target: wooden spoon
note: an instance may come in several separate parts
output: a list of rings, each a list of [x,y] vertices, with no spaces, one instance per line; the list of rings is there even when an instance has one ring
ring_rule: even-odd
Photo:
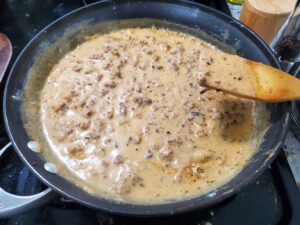
[[[0,83],[4,75],[6,69],[10,60],[12,53],[12,48],[11,43],[7,37],[7,36],[1,33],[0,34]]]
[[[300,80],[282,71],[267,65],[249,60],[236,56],[228,55],[229,60],[227,60],[227,65],[226,70],[217,71],[213,69],[209,72],[205,74],[203,78],[199,81],[201,86],[222,91],[239,97],[252,99],[267,102],[279,102],[300,99]]]

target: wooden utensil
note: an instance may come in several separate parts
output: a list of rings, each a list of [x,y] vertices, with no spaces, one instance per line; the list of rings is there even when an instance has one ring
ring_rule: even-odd
[[[12,47],[10,42],[6,35],[0,33],[0,83],[4,75],[4,73],[7,67],[11,57],[12,53]]]
[[[200,85],[235,95],[240,97],[252,99],[267,102],[279,102],[300,99],[300,80],[282,71],[267,65],[235,56],[235,60],[240,60],[240,64],[243,64],[243,70],[239,73],[228,70],[227,71],[223,70],[221,74],[216,72],[208,73],[200,80]]]
[[[243,7],[242,12],[241,10],[240,20],[259,35],[266,43],[270,44],[278,31],[294,8],[296,3],[296,0],[246,0]]]

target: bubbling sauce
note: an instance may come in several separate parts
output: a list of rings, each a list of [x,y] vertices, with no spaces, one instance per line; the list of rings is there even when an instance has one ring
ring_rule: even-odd
[[[47,79],[40,96],[40,118],[44,134],[52,152],[56,155],[60,162],[71,174],[82,182],[94,194],[140,203],[149,203],[167,201],[199,195],[220,186],[238,172],[248,161],[258,147],[253,142],[255,108],[252,101],[238,98],[219,92],[201,87],[199,83],[202,77],[210,74],[210,68],[222,76],[222,68],[229,63],[234,65],[231,69],[233,73],[248,73],[241,64],[235,65],[234,57],[215,48],[207,43],[192,36],[163,29],[151,28],[138,29],[138,28],[121,30],[98,36],[92,37],[72,51],[65,55],[53,69]]]

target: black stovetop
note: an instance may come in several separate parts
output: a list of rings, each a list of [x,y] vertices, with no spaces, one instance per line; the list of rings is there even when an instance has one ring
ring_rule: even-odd
[[[255,181],[235,196],[211,208],[204,210],[200,210],[187,214],[166,217],[148,218],[138,218],[121,216],[117,216],[102,212],[93,210],[77,204],[63,197],[59,197],[43,206],[26,213],[9,218],[0,221],[0,225],[13,224],[36,225],[51,225],[70,224],[74,225],[85,224],[94,224],[109,225],[128,224],[133,225],[138,224],[151,225],[156,224],[160,225],[164,224],[181,225],[216,225],[220,224],[224,225],[263,224],[300,224],[300,203],[295,196],[299,194],[295,183],[283,152],[272,165],[272,166]],[[19,53],[28,41],[41,29],[54,20],[68,12],[95,1],[89,0],[1,0],[0,5],[0,32],[5,33],[12,40],[14,54],[10,66],[11,66]],[[36,193],[45,188],[43,185],[20,160],[11,147],[0,160],[0,187],[12,193],[16,193],[22,195],[28,195]],[[199,2],[208,5],[224,12],[229,13],[225,0],[200,0]],[[4,146],[8,141],[3,122],[2,113],[1,111],[0,128],[0,147]],[[4,82],[1,83],[0,88],[1,103],[2,98]]]

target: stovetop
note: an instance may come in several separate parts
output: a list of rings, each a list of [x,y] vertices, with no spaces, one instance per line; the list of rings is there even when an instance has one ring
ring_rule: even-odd
[[[26,213],[9,218],[0,221],[0,225],[12,224],[37,225],[51,225],[70,224],[74,225],[85,224],[94,224],[109,225],[128,224],[132,225],[137,224],[154,225],[152,224],[193,225],[216,225],[220,224],[224,225],[228,224],[232,225],[236,224],[240,225],[247,224],[300,224],[300,202],[299,193],[286,160],[285,156],[282,152],[274,163],[256,180],[245,188],[239,193],[233,197],[211,208],[203,210],[197,210],[191,213],[167,217],[147,218],[139,218],[113,215],[87,208],[63,197],[58,197],[45,205]],[[66,0],[2,0],[0,3],[0,32],[4,33],[11,39],[13,46],[13,56],[10,66],[12,65],[19,53],[28,41],[40,30],[48,24],[68,12],[95,1],[89,0],[74,0],[70,1]],[[30,195],[39,192],[46,188],[20,160],[11,147],[0,159],[0,187],[12,193],[23,195]],[[225,0],[200,0],[199,2],[208,5],[224,12],[229,13]],[[3,122],[2,113],[1,111],[0,128],[0,147],[3,147],[8,141]],[[0,87],[0,100],[2,101],[4,79]]]

